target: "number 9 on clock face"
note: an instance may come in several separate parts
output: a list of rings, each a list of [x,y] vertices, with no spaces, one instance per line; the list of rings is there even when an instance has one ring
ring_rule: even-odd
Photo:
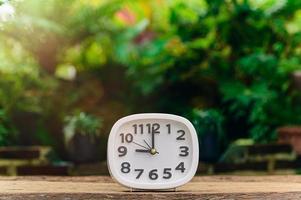
[[[192,124],[187,119],[175,115],[150,113],[152,114],[136,114],[125,117],[117,121],[114,125],[110,133],[108,143],[108,167],[111,175],[116,181],[125,186],[138,189],[166,189],[178,187],[190,181],[195,174],[198,164],[198,158],[199,150],[196,132]]]

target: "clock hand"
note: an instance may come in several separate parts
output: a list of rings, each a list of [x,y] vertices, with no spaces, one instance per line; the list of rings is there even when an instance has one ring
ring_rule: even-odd
[[[150,149],[155,149],[155,140],[154,136],[155,134],[153,130],[152,132],[152,148]]]
[[[137,152],[150,153],[150,150],[142,149],[136,149],[135,151]]]
[[[133,141],[132,140],[133,143],[148,150],[150,149],[146,147]]]
[[[155,151],[157,152],[151,153],[151,149],[148,150],[144,149],[135,149],[136,153],[137,152],[150,153],[154,155],[155,154],[159,154],[159,152]]]
[[[144,141],[149,148],[146,148],[146,147],[135,142],[132,142],[135,144],[144,148],[146,149],[138,149],[134,150],[137,152],[150,153],[153,155],[158,154],[160,153],[154,149],[150,148],[149,144],[145,141],[147,140],[144,140]]]
[[[158,154],[160,153],[156,151],[158,150],[155,149],[155,132],[156,131],[152,130],[152,136],[151,134],[152,139],[151,143],[152,141],[152,146],[150,150],[150,152],[153,156],[154,155],[158,153]]]
[[[150,145],[145,141],[147,140],[143,140],[145,143],[149,148],[150,149],[151,149]]]

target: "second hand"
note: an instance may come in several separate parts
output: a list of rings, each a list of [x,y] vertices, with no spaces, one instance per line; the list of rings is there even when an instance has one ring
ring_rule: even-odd
[[[143,140],[145,143],[149,148],[149,149],[151,153],[152,149],[148,143],[147,144],[146,140]],[[153,154],[159,154],[159,152],[157,151]]]
[[[147,140],[143,140],[145,143],[149,148],[150,149],[151,149],[150,145],[145,141]]]
[[[150,149],[144,146],[133,141],[132,140],[133,143],[139,146],[148,150],[150,150]]]

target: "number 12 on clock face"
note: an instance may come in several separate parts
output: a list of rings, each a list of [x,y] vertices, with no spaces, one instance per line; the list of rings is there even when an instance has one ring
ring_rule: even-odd
[[[138,114],[125,117],[117,121],[114,125],[110,133],[108,143],[108,164],[109,170],[113,178],[121,184],[128,187],[140,189],[166,189],[178,187],[186,183],[191,180],[197,170],[199,149],[196,132],[192,124],[186,119],[179,116],[167,114],[155,114]]]

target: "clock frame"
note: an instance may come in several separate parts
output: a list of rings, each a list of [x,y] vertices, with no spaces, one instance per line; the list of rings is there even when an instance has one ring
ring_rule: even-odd
[[[195,129],[191,123],[187,119],[180,116],[170,114],[154,113],[145,113],[143,114],[136,114],[127,116],[120,119],[114,124],[111,130],[108,141],[107,159],[108,163],[108,168],[111,175],[116,181],[122,185],[127,187],[136,189],[153,190],[162,190],[175,188],[185,184],[191,180],[195,174],[198,166],[199,155],[199,151],[197,135]],[[133,181],[128,179],[124,176],[121,176],[119,172],[120,166],[116,166],[115,158],[118,158],[117,153],[115,146],[115,141],[120,139],[120,129],[124,124],[140,120],[144,121],[147,120],[164,120],[169,121],[175,123],[179,123],[183,126],[185,126],[189,133],[191,138],[191,145],[192,155],[191,160],[190,167],[188,172],[186,172],[185,176],[174,181],[170,182],[163,182],[165,181],[150,183],[143,183],[138,180]],[[153,155],[159,152],[153,152],[149,151]]]

